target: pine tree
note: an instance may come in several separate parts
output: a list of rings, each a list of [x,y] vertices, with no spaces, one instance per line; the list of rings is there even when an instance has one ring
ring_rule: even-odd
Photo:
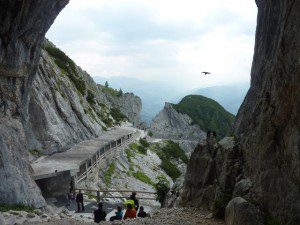
[[[118,92],[118,97],[121,97],[123,94],[123,92],[121,88],[120,88]]]
[[[109,86],[108,81],[105,82],[105,87],[108,88]]]

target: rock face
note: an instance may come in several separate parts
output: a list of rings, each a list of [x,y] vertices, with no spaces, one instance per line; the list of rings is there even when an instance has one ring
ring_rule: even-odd
[[[203,140],[206,136],[205,132],[201,130],[201,128],[197,125],[192,125],[192,119],[188,115],[179,113],[174,109],[170,103],[166,103],[164,109],[156,115],[151,124],[151,128],[150,129],[153,133],[155,137],[164,138],[164,139],[185,140],[198,141]]]
[[[98,136],[102,133],[102,127],[106,125],[98,117],[97,113],[100,114],[104,113],[101,107],[97,106],[98,110],[94,109],[93,105],[88,102],[78,91],[67,75],[63,74],[60,69],[55,63],[53,58],[43,49],[39,64],[38,72],[33,84],[29,107],[29,120],[27,134],[29,145],[29,149],[35,149],[45,154],[48,154],[68,149],[76,143],[86,139]],[[78,69],[82,77],[89,75]]]
[[[111,106],[112,107],[120,109],[121,112],[128,117],[130,124],[131,122],[134,126],[138,126],[141,122],[141,118],[142,102],[140,98],[132,93],[126,93],[121,96],[120,97],[107,94],[106,93],[106,98],[107,98]]]
[[[38,67],[38,73],[34,80],[29,106],[29,120],[26,132],[30,150],[37,150],[44,154],[51,154],[55,152],[67,150],[75,144],[81,141],[99,136],[103,131],[112,126],[119,123],[112,112],[112,108],[117,108],[122,113],[126,115],[130,121],[138,123],[140,121],[141,107],[141,103],[140,98],[132,94],[127,93],[120,96],[114,96],[110,93],[104,92],[101,87],[94,82],[90,75],[79,67],[67,56],[61,57],[65,54],[48,41],[45,41]],[[64,64],[74,66],[65,68]]]
[[[37,68],[38,61],[40,57],[41,47],[44,40],[44,35],[51,25],[59,12],[69,2],[66,0],[47,0],[40,4],[40,2],[29,0],[20,1],[14,0],[9,1],[1,1],[0,6],[0,110],[0,175],[1,179],[0,188],[0,203],[13,204],[24,204],[42,207],[45,203],[36,184],[30,179],[30,167],[26,160],[27,156],[26,150],[27,146],[25,130],[27,121],[28,105],[31,87]]]
[[[287,0],[283,1],[256,1],[258,6],[258,16],[255,49],[251,73],[251,87],[238,113],[235,124],[235,133],[238,138],[245,162],[244,167],[245,174],[251,179],[254,191],[260,204],[275,218],[279,220],[284,224],[300,224],[300,193],[299,189],[300,183],[300,107],[300,34],[299,30],[300,24],[300,1]]]
[[[242,173],[241,167],[242,161],[240,153],[234,142],[233,138],[224,138],[218,144],[214,137],[210,137],[208,140],[203,142],[198,145],[192,154],[189,162],[181,195],[181,205],[185,206],[200,207],[200,208],[213,209],[216,215],[217,216],[222,217],[227,203],[231,198],[237,179]]]
[[[226,207],[225,218],[226,225],[242,225],[240,224],[247,225],[262,225],[264,224],[264,220],[262,215],[260,211],[252,204],[248,202],[244,199],[240,197],[238,197],[231,200]]]

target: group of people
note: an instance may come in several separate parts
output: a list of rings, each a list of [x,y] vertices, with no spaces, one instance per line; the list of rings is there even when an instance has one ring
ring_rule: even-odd
[[[148,214],[144,211],[144,207],[143,206],[139,206],[139,202],[137,198],[136,199],[136,194],[134,191],[131,196],[129,198],[125,203],[126,207],[126,210],[124,214],[121,204],[117,206],[115,215],[110,218],[110,221],[135,218],[139,217],[144,218],[148,216]],[[102,221],[105,221],[106,219],[107,214],[103,208],[103,203],[101,202],[99,203],[98,204],[98,209],[94,211],[94,222],[98,223]],[[78,212],[85,211],[83,200],[83,195],[81,191],[78,191],[80,192],[76,195],[77,211]],[[69,205],[70,201],[75,197],[71,194],[68,194]],[[98,194],[97,192],[97,196],[98,198]]]
[[[121,205],[118,205],[117,208],[115,215],[110,218],[110,221],[130,219],[138,217],[144,218],[148,216],[146,212],[145,213],[144,208],[143,206],[139,207],[139,202],[137,198],[136,197],[136,193],[134,192],[126,202],[126,210],[124,216],[123,214],[123,210]],[[94,222],[97,223],[101,222],[106,220],[107,213],[103,210],[103,204],[101,201],[98,205],[98,209],[94,211]]]
[[[126,210],[124,215],[123,210],[121,205],[117,205],[117,210],[115,214],[115,216],[110,217],[110,221],[131,219],[138,217],[144,218],[148,216],[148,214],[144,211],[144,207],[142,205],[140,208],[138,199],[136,198],[136,194],[137,193],[133,192],[129,199],[125,202],[126,206]],[[101,201],[98,205],[98,209],[94,211],[94,221],[95,223],[99,223],[106,220],[106,213],[103,209],[103,204]]]

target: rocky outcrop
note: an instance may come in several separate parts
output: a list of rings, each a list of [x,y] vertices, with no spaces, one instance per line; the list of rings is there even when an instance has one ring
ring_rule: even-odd
[[[242,176],[242,159],[239,150],[235,145],[233,138],[224,138],[218,143],[213,136],[208,139],[209,140],[203,142],[198,145],[192,154],[189,162],[187,168],[184,184],[181,195],[181,205],[203,208],[214,211],[215,215],[222,218],[224,215],[226,205],[231,198],[236,183]]]
[[[174,109],[170,103],[166,103],[164,109],[158,113],[152,121],[150,130],[152,131],[154,136],[160,138],[178,140],[190,140],[199,142],[199,141],[204,139],[206,136],[205,132],[201,130],[201,128],[197,125],[193,124],[192,119],[188,115],[179,113]]]
[[[238,197],[231,200],[226,207],[225,218],[226,225],[262,225],[264,224],[264,220],[262,214],[259,209],[252,204],[248,202],[244,199],[240,197]]]
[[[27,160],[27,151],[26,133],[29,97],[33,80],[36,72],[41,50],[41,46],[44,40],[44,35],[51,25],[59,12],[69,2],[66,0],[47,0],[40,4],[40,2],[29,0],[20,1],[14,0],[9,1],[1,1],[0,6],[0,110],[0,175],[1,179],[0,188],[0,204],[4,203],[9,204],[25,204],[40,207],[45,204],[39,190],[30,177],[31,170]]]
[[[119,96],[115,96],[108,94],[106,94],[106,98],[107,98],[109,103],[112,107],[120,109],[121,112],[125,115],[126,115],[129,120],[129,122],[133,124],[134,126],[138,126],[141,122],[141,118],[142,102],[140,98],[132,93],[126,93]]]
[[[300,34],[299,30],[300,24],[300,1],[290,0],[282,1],[278,0],[272,1],[262,1],[257,1],[258,11],[255,50],[251,73],[251,87],[238,113],[235,124],[235,133],[238,138],[240,148],[243,153],[245,162],[244,167],[245,174],[251,179],[254,191],[258,201],[271,216],[278,219],[283,224],[300,224],[300,193],[299,189],[300,183],[300,107]]]

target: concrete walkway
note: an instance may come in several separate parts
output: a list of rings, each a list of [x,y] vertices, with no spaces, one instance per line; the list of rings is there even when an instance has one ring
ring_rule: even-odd
[[[69,171],[75,175],[79,170],[80,165],[84,164],[88,160],[92,158],[101,148],[108,147],[109,143],[114,142],[118,140],[127,135],[133,134],[133,130],[127,129],[118,128],[109,131],[97,138],[90,140],[83,141],[64,152],[58,153],[39,159],[31,164],[33,171],[33,177],[35,180],[50,177],[52,177],[64,172]]]

